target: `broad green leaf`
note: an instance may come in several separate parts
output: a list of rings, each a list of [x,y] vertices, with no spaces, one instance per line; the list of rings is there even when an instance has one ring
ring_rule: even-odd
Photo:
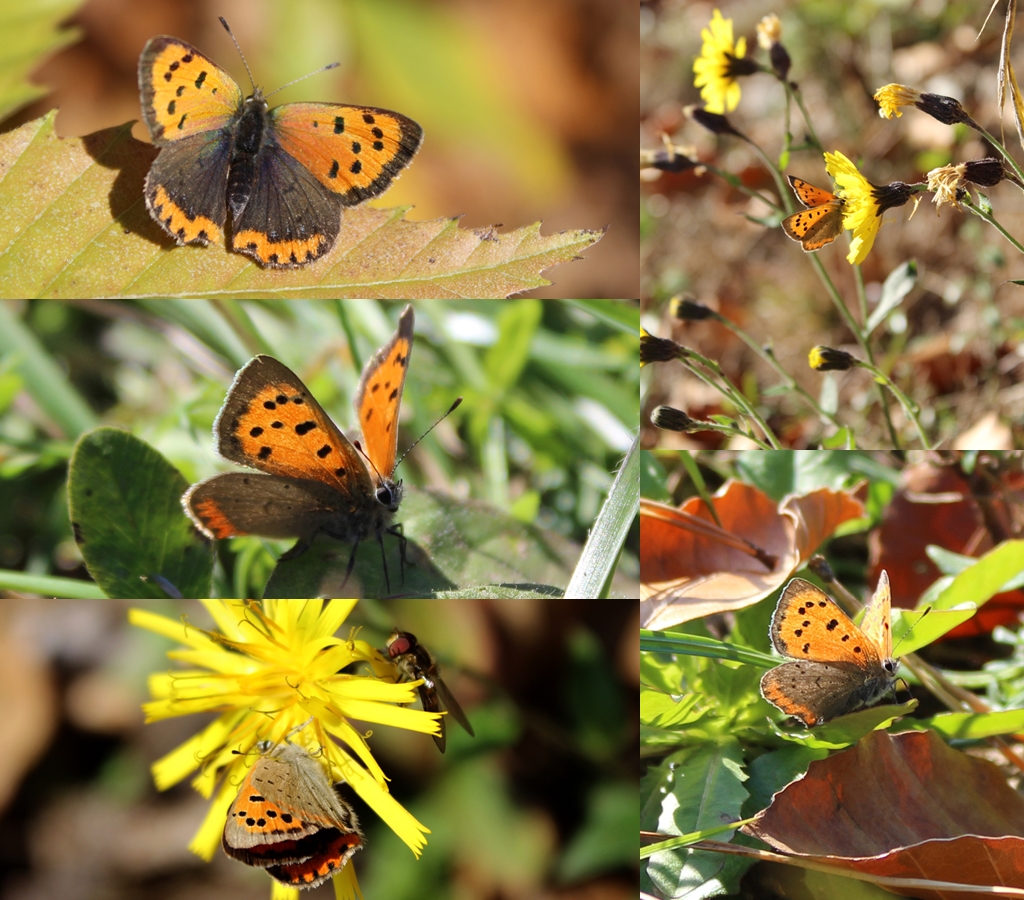
[[[165,297],[268,298],[501,298],[550,284],[540,273],[558,263],[572,261],[603,236],[604,230],[569,230],[543,237],[538,222],[504,234],[493,228],[461,230],[456,217],[417,222],[406,219],[408,208],[380,209],[364,205],[344,211],[336,246],[320,260],[298,269],[266,269],[218,244],[178,247],[149,215],[143,197],[143,182],[156,149],[132,138],[128,124],[75,139],[60,139],[53,131],[53,112],[0,137],[0,281],[2,296],[61,298]]]

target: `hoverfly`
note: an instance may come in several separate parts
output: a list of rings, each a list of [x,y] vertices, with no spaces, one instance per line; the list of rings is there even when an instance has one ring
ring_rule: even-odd
[[[463,710],[440,676],[436,662],[427,649],[419,643],[413,634],[396,629],[386,642],[386,654],[401,672],[405,681],[424,679],[418,690],[424,712],[448,711],[471,736],[476,736]],[[439,720],[440,735],[432,737],[440,752],[445,753],[446,743],[445,716]]]

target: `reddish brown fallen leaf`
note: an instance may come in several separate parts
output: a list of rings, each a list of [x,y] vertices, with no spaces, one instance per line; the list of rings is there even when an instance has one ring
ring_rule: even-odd
[[[920,596],[942,574],[926,552],[927,546],[932,545],[972,557],[980,557],[999,542],[1018,533],[1024,512],[1024,477],[1015,469],[994,472],[995,483],[982,479],[981,461],[975,471],[974,488],[959,467],[936,464],[931,460],[907,467],[902,474],[902,486],[886,509],[880,527],[871,534],[871,578],[875,578],[884,567],[890,574],[893,606],[913,607]],[[946,634],[943,639],[988,633],[997,625],[1010,625],[1016,621],[1024,604],[1024,591],[1016,590],[996,595],[969,620]],[[996,541],[991,538],[993,529],[997,532]]]
[[[850,749],[811,763],[806,774],[778,792],[753,824],[742,829],[782,852],[837,867],[889,877],[919,878],[973,885],[997,885],[1024,888],[1024,799],[1009,786],[997,766],[951,748],[932,732],[914,732],[895,735],[874,731]],[[922,898],[973,898],[979,895],[951,890],[930,892],[917,887],[907,894]]]
[[[651,504],[641,511],[641,620],[644,628],[661,629],[713,613],[744,608],[769,595],[801,567],[840,523],[863,516],[863,507],[850,491],[836,491],[824,488],[803,496],[791,495],[778,504],[757,488],[731,480],[712,499],[724,529],[778,558],[774,570],[769,571],[757,557],[715,537],[673,524],[669,516],[654,515]],[[715,520],[699,498],[693,497],[679,508],[717,527]]]

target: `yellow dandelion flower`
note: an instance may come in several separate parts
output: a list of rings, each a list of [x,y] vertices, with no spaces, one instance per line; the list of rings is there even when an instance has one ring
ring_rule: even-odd
[[[861,264],[870,252],[881,223],[881,210],[874,194],[874,186],[864,178],[853,163],[839,151],[825,153],[826,169],[837,185],[835,194],[844,199],[843,225],[854,233],[847,259],[852,264]]]
[[[843,213],[843,228],[854,232],[847,260],[852,264],[861,264],[870,251],[882,221],[881,216],[888,209],[904,205],[911,199],[915,191],[910,185],[900,182],[894,182],[879,186],[868,182],[849,159],[839,151],[825,153],[826,169],[836,183],[835,195],[844,200]]]
[[[719,10],[715,9],[709,27],[701,30],[703,42],[700,56],[695,59],[693,67],[696,76],[694,81],[708,112],[720,114],[734,110],[739,103],[741,92],[736,77],[758,71],[758,65],[751,60],[745,60],[746,42],[743,37],[734,42],[732,19],[723,19]]]
[[[899,84],[888,84],[878,89],[874,94],[874,98],[879,104],[879,115],[890,120],[893,116],[902,117],[901,107],[916,105],[921,96],[920,92],[907,86]]]
[[[879,115],[884,118],[901,117],[900,107],[913,106],[926,113],[942,123],[949,125],[963,123],[977,130],[982,130],[965,111],[959,101],[951,97],[929,93],[923,93],[904,85],[890,84],[877,89],[873,97],[880,104]]]
[[[209,861],[220,843],[227,812],[253,759],[252,751],[261,740],[277,744],[304,722],[313,720],[291,740],[315,750],[329,770],[333,781],[345,781],[419,857],[430,831],[395,800],[362,732],[351,723],[351,719],[436,734],[438,715],[400,706],[414,702],[416,682],[392,684],[379,676],[394,676],[393,666],[365,641],[334,636],[356,604],[356,600],[230,601],[205,600],[204,604],[218,628],[210,632],[139,608],[129,611],[129,622],[180,642],[184,647],[167,655],[192,667],[149,677],[153,701],[143,705],[147,722],[200,712],[219,713],[213,722],[151,767],[157,788],[164,790],[198,770],[192,786],[213,802],[189,849]],[[339,897],[356,897],[358,890],[353,865],[345,865],[334,877]],[[274,882],[274,898],[298,898],[297,890]],[[373,674],[348,674],[343,671],[354,662],[368,663]]]

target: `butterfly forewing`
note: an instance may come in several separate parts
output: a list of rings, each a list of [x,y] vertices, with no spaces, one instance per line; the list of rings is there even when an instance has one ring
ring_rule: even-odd
[[[882,659],[891,659],[893,647],[891,629],[891,601],[890,586],[887,573],[884,569],[880,575],[879,582],[872,599],[865,609],[864,615],[861,623],[861,629],[868,640],[878,647]]]
[[[809,208],[820,206],[837,199],[834,194],[793,176],[788,176],[790,182],[797,197],[804,206]]]
[[[862,632],[836,603],[814,585],[802,579],[794,578],[784,590],[772,619],[770,634],[773,644],[780,653],[795,659],[810,659],[820,662],[834,662],[849,663],[863,667],[871,664],[879,665],[880,659],[876,645]]]

